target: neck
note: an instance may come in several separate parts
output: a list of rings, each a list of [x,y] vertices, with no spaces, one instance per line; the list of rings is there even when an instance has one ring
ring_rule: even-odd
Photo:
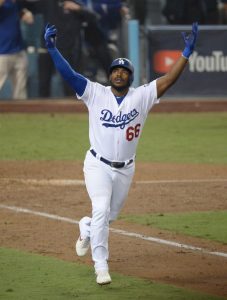
[[[113,94],[117,97],[121,97],[126,95],[128,92],[129,88],[128,87],[121,90],[119,90],[113,87],[111,87],[111,90]]]

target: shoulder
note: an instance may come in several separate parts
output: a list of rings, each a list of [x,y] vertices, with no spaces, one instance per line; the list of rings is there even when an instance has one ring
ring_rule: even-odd
[[[111,86],[106,86],[100,83],[96,82],[94,82],[90,81],[91,85],[93,85],[96,89],[105,93],[112,93],[111,88]]]
[[[156,80],[154,80],[150,82],[139,86],[140,87],[133,88],[132,86],[129,90],[131,94],[132,92],[132,94],[136,92],[140,93],[152,91],[156,90]]]
[[[85,99],[91,97],[93,98],[98,97],[102,94],[112,93],[110,87],[107,87],[97,82],[94,82],[89,79],[86,78],[87,82],[85,90],[83,94],[80,98],[84,100]]]
[[[90,79],[86,78],[87,82],[87,88],[94,88],[102,90],[106,90],[109,88],[97,82],[91,81]]]

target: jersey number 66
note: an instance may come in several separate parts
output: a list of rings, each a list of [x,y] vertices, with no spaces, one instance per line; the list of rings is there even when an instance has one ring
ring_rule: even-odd
[[[126,132],[126,138],[128,141],[132,141],[135,138],[139,137],[140,130],[141,124],[138,124],[134,127],[130,126],[130,128],[129,126]]]

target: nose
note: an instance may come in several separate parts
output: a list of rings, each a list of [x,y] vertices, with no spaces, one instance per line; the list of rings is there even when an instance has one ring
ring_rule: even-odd
[[[116,70],[116,75],[120,75],[121,74],[121,70],[119,69]]]
[[[117,76],[121,76],[123,74],[124,70],[120,69],[117,69]]]

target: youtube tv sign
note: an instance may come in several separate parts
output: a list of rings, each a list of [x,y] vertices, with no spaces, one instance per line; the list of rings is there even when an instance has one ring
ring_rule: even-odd
[[[205,97],[220,96],[226,96],[227,92],[226,88],[227,78],[227,26],[199,26],[199,33],[195,50],[191,56],[188,65],[179,79],[169,90],[166,94],[166,96],[193,96],[197,97],[201,96]],[[148,50],[148,80],[152,80],[164,75],[165,73],[169,71],[176,61],[182,54],[184,47],[184,42],[181,33],[183,31],[190,33],[191,29],[191,26],[173,26],[150,26],[148,29]]]
[[[175,50],[161,50],[156,52],[155,51],[153,59],[154,69],[156,73],[165,73],[169,71],[173,65],[181,55],[181,51]]]

